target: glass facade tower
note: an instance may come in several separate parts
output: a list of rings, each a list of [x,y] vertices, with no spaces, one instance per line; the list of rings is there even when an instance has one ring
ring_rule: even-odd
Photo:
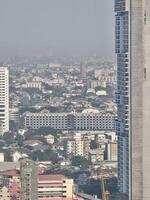
[[[121,193],[128,193],[129,191],[129,137],[129,85],[129,45],[128,41],[129,23],[129,12],[126,7],[125,0],[116,0],[115,5],[116,17],[115,15],[116,21],[116,26],[115,30],[116,34],[115,35],[116,41],[117,65],[118,66],[117,73],[117,88],[116,99],[118,110],[118,116],[116,124],[116,126],[118,137],[118,170],[118,178],[119,188]]]
[[[149,171],[150,167],[150,144],[149,140],[150,122],[150,0],[115,0],[116,24],[116,47],[118,71],[117,76],[117,88],[116,99],[118,110],[118,116],[116,124],[116,129],[118,136],[118,179],[120,192],[128,195],[130,200],[150,200],[150,175]]]

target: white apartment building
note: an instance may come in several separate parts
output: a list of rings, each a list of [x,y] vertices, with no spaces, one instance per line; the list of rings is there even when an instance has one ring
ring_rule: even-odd
[[[4,153],[0,153],[0,162],[4,162]]]
[[[8,69],[4,67],[0,67],[0,123],[1,129],[0,127],[2,134],[5,132],[9,131],[9,73]]]
[[[69,155],[76,156],[80,156],[84,157],[88,159],[90,147],[90,142],[89,140],[81,139],[73,139],[67,142],[67,154]]]
[[[22,88],[35,88],[41,90],[42,86],[42,82],[38,81],[31,81],[33,82],[28,82],[22,85]]]

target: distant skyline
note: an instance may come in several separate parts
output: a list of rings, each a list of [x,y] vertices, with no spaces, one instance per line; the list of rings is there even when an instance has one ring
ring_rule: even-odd
[[[114,12],[113,10],[114,0],[38,0],[12,0],[14,1],[6,0],[1,0],[0,5],[0,57],[15,56],[81,56],[86,56],[95,55],[108,58],[114,56]]]

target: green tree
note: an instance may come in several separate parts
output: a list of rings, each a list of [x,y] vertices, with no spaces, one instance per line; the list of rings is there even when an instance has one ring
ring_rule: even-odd
[[[117,194],[113,194],[110,196],[110,200],[128,200],[129,199],[127,195],[121,194],[115,193]]]
[[[72,165],[75,166],[79,167],[84,170],[87,169],[88,165],[90,164],[88,160],[85,158],[81,156],[74,156],[72,159]]]
[[[8,144],[13,144],[15,142],[14,135],[14,134],[9,132],[5,132],[2,139]]]
[[[98,147],[98,145],[96,141],[94,140],[92,140],[90,144],[90,148],[93,149],[97,149]]]
[[[56,153],[55,153],[50,149],[48,149],[44,151],[38,150],[34,152],[33,151],[32,158],[35,162],[36,160],[41,161],[50,161],[54,164],[57,163],[57,157]]]
[[[23,143],[24,139],[22,135],[18,134],[17,135],[16,140],[19,146],[23,146]]]
[[[4,150],[4,154],[5,160],[6,161],[12,162],[12,159],[11,154],[9,150]]]

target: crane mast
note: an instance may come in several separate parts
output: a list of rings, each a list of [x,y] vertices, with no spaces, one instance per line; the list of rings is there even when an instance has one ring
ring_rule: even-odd
[[[101,182],[101,186],[102,200],[109,200],[110,194],[110,192],[109,191],[105,189],[105,184],[103,174],[102,174],[100,178]],[[98,148],[100,148],[100,145],[98,139],[98,135],[97,133],[96,137],[95,137]],[[103,160],[101,160],[101,164],[100,165],[102,170],[103,164]]]

